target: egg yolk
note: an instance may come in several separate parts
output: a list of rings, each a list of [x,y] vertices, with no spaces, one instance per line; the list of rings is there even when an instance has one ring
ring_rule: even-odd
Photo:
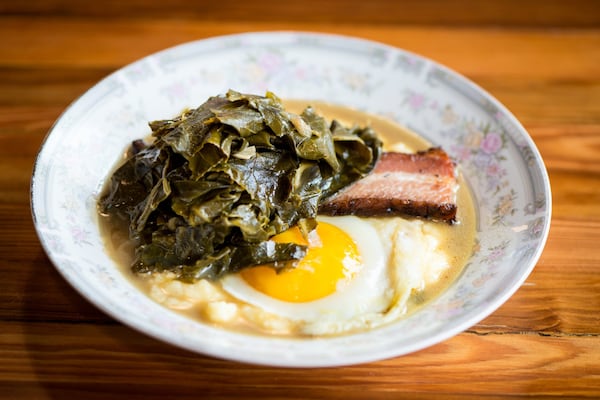
[[[308,251],[304,258],[296,262],[295,268],[287,268],[279,272],[269,266],[259,266],[246,269],[241,272],[242,276],[251,287],[271,297],[288,302],[305,302],[315,300],[334,293],[338,288],[349,282],[362,266],[362,260],[355,244],[351,237],[342,230],[331,224],[319,222],[315,232],[311,233],[308,243],[304,238],[299,229],[295,227],[275,236],[271,240],[281,243],[294,243],[308,246]]]

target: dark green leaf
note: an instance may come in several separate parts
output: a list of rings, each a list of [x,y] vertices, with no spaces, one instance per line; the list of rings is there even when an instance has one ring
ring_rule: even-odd
[[[146,147],[137,145],[131,156],[113,174],[99,203],[99,210],[115,220],[127,220],[131,239],[136,243],[136,257],[132,269],[139,273],[158,271],[172,271],[181,279],[189,281],[203,278],[214,279],[250,266],[264,264],[279,268],[304,256],[306,248],[297,244],[271,242],[269,238],[297,224],[306,236],[315,226],[319,201],[365,175],[372,169],[379,155],[381,143],[370,128],[345,128],[335,121],[329,124],[309,107],[300,116],[287,112],[278,98],[270,92],[265,96],[248,95],[229,90],[226,96],[213,97],[196,109],[186,111],[172,120],[150,122],[155,140]]]

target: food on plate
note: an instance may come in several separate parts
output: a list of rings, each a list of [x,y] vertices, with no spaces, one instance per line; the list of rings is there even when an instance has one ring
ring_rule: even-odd
[[[389,121],[346,108],[322,103],[307,108],[303,102],[283,102],[270,92],[265,97],[232,92],[211,98],[204,104],[173,119],[151,123],[152,139],[133,142],[124,161],[115,169],[98,203],[107,243],[119,264],[130,270],[133,281],[152,298],[167,307],[219,326],[255,333],[303,336],[340,334],[374,328],[401,318],[441,292],[458,274],[473,250],[475,227],[474,209],[468,191],[447,154]],[[387,185],[394,191],[381,193]]]
[[[453,163],[449,156],[440,148],[432,148],[412,154],[391,152],[383,153],[371,174],[324,200],[319,207],[320,213],[331,215],[357,215],[364,216],[409,215],[429,218],[454,223],[456,215],[456,193],[458,189],[458,182]]]

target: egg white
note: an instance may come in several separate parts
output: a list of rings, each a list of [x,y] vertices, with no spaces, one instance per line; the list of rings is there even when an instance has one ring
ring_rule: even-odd
[[[329,325],[333,323],[340,323],[367,315],[385,312],[390,306],[394,294],[390,284],[390,278],[388,272],[389,252],[385,251],[377,231],[373,226],[357,217],[351,216],[319,217],[318,221],[325,222],[334,225],[348,234],[356,244],[363,263],[352,280],[342,285],[338,285],[336,292],[322,298],[312,301],[300,303],[288,302],[273,298],[258,291],[248,284],[238,273],[225,277],[222,281],[222,287],[230,294],[238,299],[281,317],[287,318],[293,321],[302,321],[309,324],[314,323]]]

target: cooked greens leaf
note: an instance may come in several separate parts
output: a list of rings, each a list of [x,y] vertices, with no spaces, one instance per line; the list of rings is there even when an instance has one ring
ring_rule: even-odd
[[[173,271],[181,280],[214,279],[250,266],[263,264],[283,269],[290,261],[301,259],[306,253],[306,246],[289,243],[275,243],[269,238],[297,225],[306,236],[316,225],[316,216],[320,200],[366,175],[374,166],[380,154],[381,143],[370,128],[346,128],[335,120],[330,124],[308,106],[300,116],[286,111],[277,96],[269,92],[264,97],[230,91],[226,95],[212,97],[199,107],[185,112],[173,119],[150,122],[153,142],[144,147],[137,141],[129,156],[111,177],[99,202],[99,212],[116,221],[126,221],[129,227],[129,236],[135,243],[135,260],[132,267],[135,272]]]

